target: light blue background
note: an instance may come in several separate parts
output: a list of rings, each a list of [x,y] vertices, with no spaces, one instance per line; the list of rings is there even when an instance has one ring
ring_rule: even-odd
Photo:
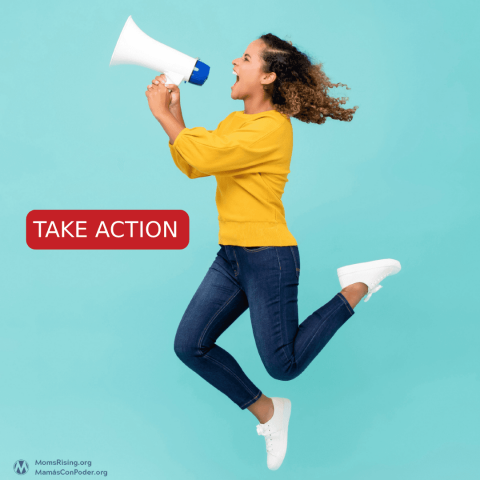
[[[230,99],[232,62],[261,34],[271,32],[290,41],[321,63],[333,82],[347,83],[352,90],[337,89],[337,96],[350,95],[348,106],[360,106],[351,124],[329,120],[323,127],[294,120],[294,152],[284,200],[289,228],[298,241],[301,258],[299,305],[301,321],[340,291],[335,268],[386,257],[401,260],[402,272],[383,281],[384,288],[357,307],[355,316],[342,328],[301,377],[287,383],[269,378],[257,354],[247,311],[219,340],[266,395],[289,397],[293,406],[287,457],[275,478],[319,478],[331,480],[478,479],[480,461],[479,407],[478,224],[479,215],[478,118],[478,1],[295,1],[69,2],[29,0],[4,7],[0,34],[2,174],[0,180],[1,218],[1,317],[0,478],[17,478],[11,467],[17,459],[27,459],[32,477],[37,459],[92,460],[92,469],[106,470],[113,479],[259,479],[268,474],[264,439],[256,434],[256,420],[182,364],[173,351],[174,335],[182,314],[219,250],[214,178],[190,180],[175,167],[168,149],[168,138],[149,111],[144,91],[156,73],[136,66],[107,67],[121,29],[129,14],[146,34],[212,66],[205,86],[180,85],[186,125],[213,128],[233,110],[243,110],[243,102]],[[25,240],[25,216],[33,209],[184,209],[191,219],[191,244],[182,251],[42,251],[29,249]]]

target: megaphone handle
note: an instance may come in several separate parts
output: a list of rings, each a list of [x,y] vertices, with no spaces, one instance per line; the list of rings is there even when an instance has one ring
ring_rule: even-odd
[[[165,84],[171,84],[173,83],[171,79],[169,77],[167,73],[164,73],[165,77]],[[168,89],[168,92],[171,93],[171,91],[172,90]]]
[[[170,76],[170,72],[163,72],[166,78],[166,84],[173,84],[177,86],[182,82],[183,78],[183,76],[179,74],[175,73],[172,73]]]
[[[170,84],[174,83],[168,76],[168,74],[164,74],[166,78],[165,84]],[[168,89],[168,92],[171,93],[171,91],[172,90]]]

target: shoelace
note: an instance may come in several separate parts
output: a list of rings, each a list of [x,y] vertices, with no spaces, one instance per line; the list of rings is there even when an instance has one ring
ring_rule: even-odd
[[[382,288],[383,288],[382,285],[378,285],[372,289],[369,288],[368,294],[364,301],[365,302],[367,302],[370,298],[372,294],[378,291]],[[378,278],[373,282],[372,281],[373,284],[378,283],[380,282],[390,274],[390,271]]]
[[[273,442],[272,435],[270,432],[269,426],[266,424],[258,424],[256,427],[258,435],[262,435],[265,437],[266,443],[266,449],[267,453],[272,453],[273,451]]]

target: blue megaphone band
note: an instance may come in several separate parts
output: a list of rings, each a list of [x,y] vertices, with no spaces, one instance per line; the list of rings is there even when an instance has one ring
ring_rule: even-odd
[[[199,60],[198,59],[190,77],[189,82],[198,85],[203,85],[209,75],[210,67]]]

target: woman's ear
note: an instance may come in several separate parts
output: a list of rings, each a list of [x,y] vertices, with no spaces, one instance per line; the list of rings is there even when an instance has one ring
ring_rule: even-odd
[[[264,74],[263,80],[262,78],[261,82],[264,86],[265,85],[273,84],[276,78],[276,76],[275,72],[270,72],[272,73]]]

